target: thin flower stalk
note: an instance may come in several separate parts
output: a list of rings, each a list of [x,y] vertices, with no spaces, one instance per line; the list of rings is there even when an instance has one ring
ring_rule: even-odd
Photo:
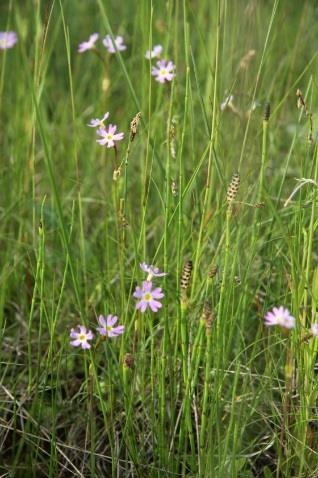
[[[193,291],[195,290],[197,279],[199,259],[200,259],[202,251],[202,242],[208,206],[211,204],[212,192],[212,164],[213,152],[215,148],[215,143],[217,127],[217,116],[219,112],[217,107],[218,89],[219,73],[220,45],[221,13],[220,0],[217,0],[217,26],[215,34],[216,44],[214,76],[213,93],[213,103],[212,114],[211,129],[208,154],[207,169],[206,181],[201,218],[195,257],[194,261],[193,280]]]

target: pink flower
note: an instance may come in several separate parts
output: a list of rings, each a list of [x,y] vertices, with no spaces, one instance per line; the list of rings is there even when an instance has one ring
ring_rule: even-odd
[[[171,81],[175,77],[175,73],[173,73],[175,66],[172,61],[167,62],[166,60],[160,60],[156,62],[157,67],[152,67],[152,74],[155,78],[155,80],[161,83],[165,83],[167,81]]]
[[[101,314],[98,318],[98,322],[102,326],[98,328],[97,329],[102,336],[112,337],[116,337],[124,333],[125,326],[121,325],[117,326],[118,327],[113,327],[116,322],[117,322],[118,318],[117,316],[113,316],[109,314],[106,319]]]
[[[163,47],[160,45],[155,45],[152,51],[148,50],[146,51],[145,58],[149,60],[149,59],[156,58],[160,58],[161,52],[162,54]]]
[[[162,306],[161,302],[155,299],[160,299],[164,297],[164,295],[161,288],[156,288],[152,291],[152,282],[147,281],[143,281],[142,289],[138,286],[137,286],[133,295],[135,298],[140,299],[136,305],[136,309],[139,309],[143,314],[149,306],[153,312],[157,312]]]
[[[94,337],[93,333],[84,326],[83,325],[79,325],[78,327],[79,331],[78,333],[74,328],[71,329],[70,336],[73,340],[69,344],[75,347],[81,346],[83,350],[84,349],[91,349],[91,345],[87,342],[93,339]]]
[[[93,127],[98,127],[96,126],[104,127],[104,122],[109,116],[109,112],[106,112],[101,120],[97,118],[95,119],[91,119],[88,125],[88,126]]]
[[[119,141],[123,139],[124,138],[124,134],[123,132],[115,134],[117,129],[116,125],[109,124],[108,129],[108,130],[102,127],[97,130],[97,135],[101,136],[103,138],[96,141],[101,145],[106,145],[108,149],[115,146],[115,141]]]
[[[99,34],[98,33],[94,33],[91,35],[90,36],[88,41],[85,41],[79,44],[78,48],[78,52],[81,53],[86,52],[84,51],[90,50],[95,48],[95,44],[99,36]]]
[[[116,53],[116,51],[122,51],[126,50],[127,46],[123,44],[123,40],[124,41],[122,36],[117,36],[114,38],[115,42],[114,43],[110,35],[106,35],[104,39],[103,40],[103,45],[105,46],[109,53]]]
[[[315,323],[311,325],[311,331],[313,336],[318,337],[318,324],[316,323]]]
[[[160,271],[158,267],[155,267],[151,265],[147,265],[144,261],[144,263],[140,263],[140,267],[144,272],[148,273],[147,280],[148,282],[152,280],[152,277],[161,277],[167,275],[167,273],[161,272]]]
[[[295,318],[290,314],[289,310],[284,308],[285,307],[280,306],[279,308],[275,307],[265,315],[265,325],[268,326],[279,325],[284,328],[291,329],[295,327]]]
[[[12,31],[7,31],[9,32],[0,32],[0,50],[3,50],[11,48],[18,42],[16,33]]]

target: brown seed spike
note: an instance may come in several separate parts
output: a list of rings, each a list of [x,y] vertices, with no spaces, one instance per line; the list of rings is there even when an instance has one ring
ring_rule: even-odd
[[[264,112],[264,121],[268,122],[270,117],[271,110],[270,105],[270,103],[266,103],[265,105]]]
[[[182,288],[185,292],[188,289],[190,282],[192,272],[193,264],[191,260],[189,260],[185,262],[182,273],[181,280],[181,290]]]
[[[260,209],[265,207],[265,203],[263,202],[258,202],[260,203],[255,203],[254,206],[254,208]]]
[[[172,158],[175,159],[176,159],[176,123],[177,123],[175,118],[173,118],[171,122],[171,124],[169,134],[170,152]]]
[[[132,369],[131,368],[133,367],[134,363],[134,356],[132,354],[128,353],[126,353],[123,359],[123,363],[124,367]]]
[[[240,181],[240,174],[237,172],[233,174],[233,175],[227,191],[227,200],[230,206],[232,204],[236,197],[239,189]]]
[[[218,271],[218,266],[216,265],[212,265],[209,271],[208,276],[211,279],[213,279],[216,275]]]
[[[201,320],[205,326],[206,330],[206,335],[211,335],[211,331],[213,322],[215,318],[214,314],[208,301],[207,300],[204,304],[202,313],[201,318]]]
[[[201,318],[202,321],[205,322],[211,314],[212,310],[210,305],[208,301],[205,301],[204,304],[202,313]]]
[[[178,194],[178,188],[177,184],[175,180],[172,180],[171,185],[171,187],[172,194],[175,198]]]
[[[241,285],[242,281],[241,283],[241,278],[238,276],[234,276],[234,281],[237,285]]]
[[[134,139],[137,133],[137,129],[141,118],[141,112],[138,112],[133,119],[130,124],[130,141],[132,142]]]

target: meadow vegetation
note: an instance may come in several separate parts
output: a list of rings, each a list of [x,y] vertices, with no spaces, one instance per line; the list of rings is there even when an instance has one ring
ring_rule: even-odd
[[[0,335],[1,339],[0,420],[0,477],[90,477],[313,478],[318,475],[317,376],[318,327],[317,198],[318,177],[317,134],[317,63],[318,7],[313,0],[154,0],[28,1],[8,0],[0,3],[0,160]]]

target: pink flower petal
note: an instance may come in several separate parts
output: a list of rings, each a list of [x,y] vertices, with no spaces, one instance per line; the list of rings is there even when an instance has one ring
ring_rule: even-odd
[[[152,282],[150,281],[143,281],[143,288],[142,288],[144,293],[151,292],[152,286]]]
[[[115,141],[122,140],[124,137],[124,133],[122,132],[120,133],[114,134],[113,138]]]
[[[158,309],[162,307],[162,305],[159,301],[153,300],[152,299],[149,303],[149,305],[153,312],[157,312]]]
[[[105,316],[100,315],[98,318],[98,321],[101,326],[104,327],[106,326],[106,321],[104,317]]]
[[[137,286],[133,294],[133,295],[135,298],[139,298],[138,299],[143,297],[143,293],[142,289],[138,286]]]
[[[82,349],[90,349],[91,347],[91,345],[87,342],[83,342],[82,345]]]
[[[117,322],[118,318],[117,316],[112,316],[110,313],[107,317],[107,326],[111,326],[111,327]]]
[[[108,129],[107,134],[114,134],[116,132],[117,128],[117,126],[115,125],[109,124],[109,125]]]
[[[152,295],[154,299],[160,299],[164,297],[164,293],[163,295],[162,290],[161,288],[157,288],[152,291]]]
[[[101,145],[104,145],[109,142],[108,141],[105,137],[104,139],[99,139],[95,141]]]
[[[75,339],[76,338],[77,338],[79,334],[78,335],[78,331],[77,333],[74,328],[72,328],[70,333],[70,337]]]
[[[70,345],[76,347],[80,345],[81,344],[81,340],[77,339],[75,340],[70,342]]]
[[[91,332],[93,331],[88,330],[88,331],[86,335],[86,340],[92,340],[94,337],[93,333]]]
[[[142,300],[136,304],[136,309],[139,309],[141,312],[145,312],[148,306],[148,303],[146,301]]]

